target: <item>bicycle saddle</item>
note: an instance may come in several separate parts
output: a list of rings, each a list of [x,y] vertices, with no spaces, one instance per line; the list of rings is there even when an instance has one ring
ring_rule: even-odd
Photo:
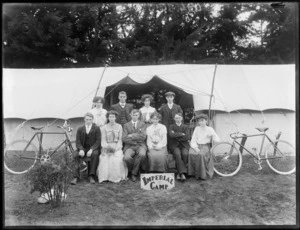
[[[256,128],[258,131],[263,132],[267,131],[269,128]]]
[[[40,126],[42,127],[30,127],[34,130],[40,130],[44,128],[44,126]]]

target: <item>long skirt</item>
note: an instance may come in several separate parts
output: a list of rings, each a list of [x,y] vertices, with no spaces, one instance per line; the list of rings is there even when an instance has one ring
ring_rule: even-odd
[[[116,183],[127,179],[128,170],[126,164],[123,160],[123,154],[122,150],[119,150],[113,153],[107,153],[103,148],[102,152],[99,157],[100,162],[97,171],[97,175],[100,183],[104,181],[109,181],[114,182]]]
[[[151,172],[167,172],[168,168],[168,154],[167,149],[168,148],[164,147],[160,150],[158,150],[150,149],[148,152],[148,171]]]
[[[195,178],[197,179],[201,178],[202,179],[212,178],[213,174],[214,174],[213,165],[213,159],[212,155],[210,151],[210,145],[208,144],[202,144],[198,146],[200,150],[198,153],[192,148],[189,149],[188,162],[188,175],[193,176],[197,177]]]

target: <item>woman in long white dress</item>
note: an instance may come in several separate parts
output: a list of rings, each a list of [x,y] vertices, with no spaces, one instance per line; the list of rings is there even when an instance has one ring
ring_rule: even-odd
[[[190,144],[188,159],[188,175],[193,176],[197,179],[202,179],[204,180],[208,178],[212,178],[214,173],[213,166],[213,158],[210,149],[211,149],[210,144],[212,142],[219,142],[220,140],[219,136],[216,134],[215,130],[211,127],[207,126],[208,116],[205,114],[200,114],[195,117],[199,125],[194,130]]]
[[[97,170],[97,174],[99,182],[100,183],[104,181],[110,181],[116,183],[127,179],[128,170],[126,165],[123,160],[122,141],[122,126],[115,122],[116,118],[118,114],[117,112],[112,110],[107,113],[108,123],[100,128],[101,132],[101,147],[102,145],[101,153],[99,157],[100,162]]]
[[[105,101],[104,98],[97,96],[93,98],[93,106],[95,107],[88,112],[92,113],[94,116],[93,123],[95,123],[99,128],[107,123],[107,119],[106,114],[107,114],[107,110],[103,109],[103,105]]]

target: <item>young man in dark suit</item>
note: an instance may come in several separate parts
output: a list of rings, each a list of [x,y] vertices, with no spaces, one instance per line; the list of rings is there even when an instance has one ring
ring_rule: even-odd
[[[131,178],[133,182],[135,182],[140,171],[141,166],[143,165],[146,157],[147,146],[146,145],[146,126],[143,122],[139,120],[140,115],[140,111],[134,108],[131,113],[132,120],[126,123],[123,128],[123,133],[122,137],[125,145],[123,150],[124,154],[123,160],[127,163],[128,171],[131,172]]]
[[[119,94],[118,99],[119,97],[119,103],[117,103],[111,106],[111,110],[113,110],[117,111],[119,115],[118,116],[116,120],[116,122],[122,125],[122,127],[123,127],[125,123],[129,122],[131,119],[131,118],[130,114],[133,108],[133,105],[128,103],[126,103],[127,95],[125,91],[120,91]]]
[[[74,178],[71,182],[74,186],[78,182],[80,175],[80,170],[79,166],[80,164],[80,160],[84,160],[88,161],[88,178],[90,183],[95,183],[96,168],[97,169],[99,162],[100,147],[101,139],[100,128],[93,123],[93,114],[87,112],[84,117],[85,125],[78,128],[76,136],[76,150],[74,153],[75,167]]]
[[[190,146],[189,143],[190,136],[189,127],[186,125],[182,124],[183,117],[181,113],[176,113],[175,116],[174,121],[175,119],[175,124],[171,124],[168,132],[170,137],[169,140],[170,141],[169,145],[170,151],[173,155],[175,159],[176,163],[177,173],[177,180],[185,181],[186,179],[185,175],[183,174],[187,174],[187,170],[188,156]]]
[[[175,93],[171,92],[164,93],[167,100],[167,104],[161,106],[159,113],[160,112],[162,116],[162,124],[164,124],[168,130],[170,125],[175,123],[174,118],[176,113],[182,113],[183,115],[183,112],[180,106],[181,105],[178,105],[173,102],[175,97]]]

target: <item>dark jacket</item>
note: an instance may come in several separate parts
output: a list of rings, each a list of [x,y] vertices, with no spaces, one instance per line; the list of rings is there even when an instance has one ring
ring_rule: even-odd
[[[166,104],[162,106],[161,107],[159,111],[160,112],[162,116],[162,120],[161,123],[165,125],[167,127],[167,131],[168,129],[170,124],[174,124],[175,123],[174,118],[175,114],[178,113],[183,113],[183,112],[180,106],[174,103],[171,111],[172,115],[172,123],[169,124],[169,113],[170,111],[167,104]]]
[[[90,149],[94,149],[92,150],[98,149],[100,152],[101,134],[99,127],[94,124],[93,123],[89,134],[90,136],[89,143],[87,143],[91,146]],[[76,147],[78,151],[81,150],[85,150],[84,147],[84,145],[86,137],[86,129],[85,125],[78,128],[76,136]]]
[[[125,152],[128,148],[134,147],[138,145],[143,147],[146,151],[147,150],[146,141],[146,130],[147,126],[142,121],[138,120],[137,123],[137,127],[135,130],[132,123],[132,121],[129,122],[124,125],[123,130],[122,138],[124,143],[125,143],[123,151]],[[132,137],[128,137],[129,134],[132,134]]]
[[[173,149],[177,147],[184,148],[182,147],[189,149],[190,145],[189,146],[190,135],[190,131],[188,126],[183,124],[180,125],[182,126],[177,126],[176,124],[172,124],[169,128],[168,134],[170,138],[169,139],[169,146],[170,150],[175,150]],[[184,133],[185,135],[182,134]]]
[[[125,104],[125,108],[126,118],[127,122],[131,121],[131,116],[130,114],[133,109],[133,105],[129,103],[127,103]],[[115,110],[116,111],[120,114],[122,109],[121,105],[118,103],[115,104],[111,106],[111,110]],[[117,116],[116,122],[120,124],[121,124],[121,120],[120,116]],[[123,123],[122,125],[124,125]]]

